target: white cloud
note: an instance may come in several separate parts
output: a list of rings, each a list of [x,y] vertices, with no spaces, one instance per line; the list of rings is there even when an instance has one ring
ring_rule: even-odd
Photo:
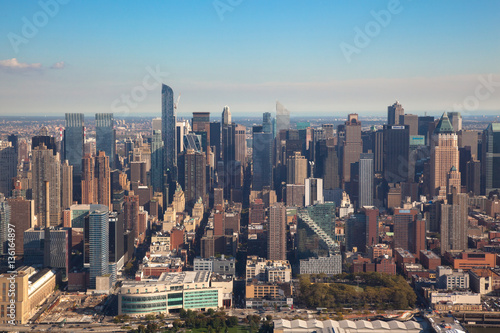
[[[29,63],[23,63],[19,62],[16,58],[11,58],[13,59],[0,60],[0,69],[13,72],[26,71],[38,70],[42,69],[42,65],[39,63],[27,64]]]
[[[63,61],[59,61],[61,62],[58,62],[54,64],[49,68],[53,69],[61,69],[65,68],[65,62]]]

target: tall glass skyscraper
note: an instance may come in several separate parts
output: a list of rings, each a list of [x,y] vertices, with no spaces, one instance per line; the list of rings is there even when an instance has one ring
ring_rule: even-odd
[[[272,146],[273,138],[272,133],[264,133],[262,130],[262,126],[254,126],[253,131],[253,148],[252,153],[253,167],[252,190],[257,191],[261,191],[266,186],[272,186],[273,181],[272,174]]]
[[[163,166],[168,178],[169,183],[172,182],[177,181],[177,160],[176,129],[176,116],[174,112],[173,90],[168,85],[162,84],[162,126],[163,152]]]
[[[84,114],[80,113],[66,113],[65,116],[64,147],[64,159],[68,160],[69,164],[73,166],[73,175],[81,175],[82,169],[82,161],[84,149]]]
[[[89,252],[90,274],[90,289],[96,289],[96,277],[102,276],[109,273],[109,213],[107,207],[99,204],[99,209],[92,211],[89,216]]]
[[[371,206],[373,205],[374,189],[374,158],[372,153],[363,153],[360,155],[359,168],[359,198],[358,207]]]
[[[114,126],[113,113],[98,113],[95,115],[96,125],[96,148],[97,152],[102,151],[109,157],[110,165],[111,170],[116,168],[115,160],[116,158],[116,136],[115,131],[113,127]]]

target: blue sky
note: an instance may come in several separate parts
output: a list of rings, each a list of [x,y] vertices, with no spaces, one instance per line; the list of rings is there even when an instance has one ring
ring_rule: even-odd
[[[342,115],[352,111],[367,115],[385,114],[388,105],[398,99],[408,112],[420,114],[426,111],[437,114],[447,109],[459,110],[465,114],[483,112],[494,113],[500,111],[500,1],[272,1],[259,0],[161,1],[96,1],[40,0],[57,12],[49,14],[38,1],[0,1],[0,114],[57,115],[66,112],[114,112],[118,115],[160,115],[160,87],[147,78],[152,68],[162,71],[161,80],[183,95],[179,106],[179,117],[195,111],[208,111],[219,115],[224,105],[229,105],[234,116],[255,115],[274,110],[275,101],[279,99],[293,114]],[[357,31],[369,32],[362,45],[356,42]],[[345,57],[341,45],[348,45],[358,51]],[[389,13],[382,25],[376,20],[373,13]],[[145,93],[126,103],[125,99],[132,91]],[[37,31],[26,34],[27,25],[33,24]]]

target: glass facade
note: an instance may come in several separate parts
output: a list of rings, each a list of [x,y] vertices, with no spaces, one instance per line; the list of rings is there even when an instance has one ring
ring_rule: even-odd
[[[80,113],[65,113],[65,121],[64,142],[64,159],[68,160],[69,164],[73,166],[73,171],[74,175],[81,175],[82,169],[82,162],[84,147],[84,115]]]
[[[99,151],[104,151],[105,155],[109,157],[110,165],[110,169],[115,169],[115,154],[116,148],[115,144],[116,140],[115,131],[113,127],[114,126],[113,113],[98,113],[95,115],[96,123],[96,147],[97,155]]]
[[[165,170],[169,176],[169,181],[177,181],[177,163],[176,128],[176,116],[174,112],[173,91],[168,85],[162,85],[162,137],[164,145],[163,151],[164,155],[163,161]]]
[[[95,289],[96,285],[96,277],[108,274],[109,264],[109,214],[107,210],[100,210],[94,211],[89,215],[89,252],[90,274],[90,285],[91,289]]]

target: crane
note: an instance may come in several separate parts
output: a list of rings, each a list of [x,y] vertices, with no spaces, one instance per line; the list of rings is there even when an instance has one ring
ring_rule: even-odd
[[[179,93],[176,103],[174,103],[174,114],[177,115],[177,108],[180,100],[181,94]]]

